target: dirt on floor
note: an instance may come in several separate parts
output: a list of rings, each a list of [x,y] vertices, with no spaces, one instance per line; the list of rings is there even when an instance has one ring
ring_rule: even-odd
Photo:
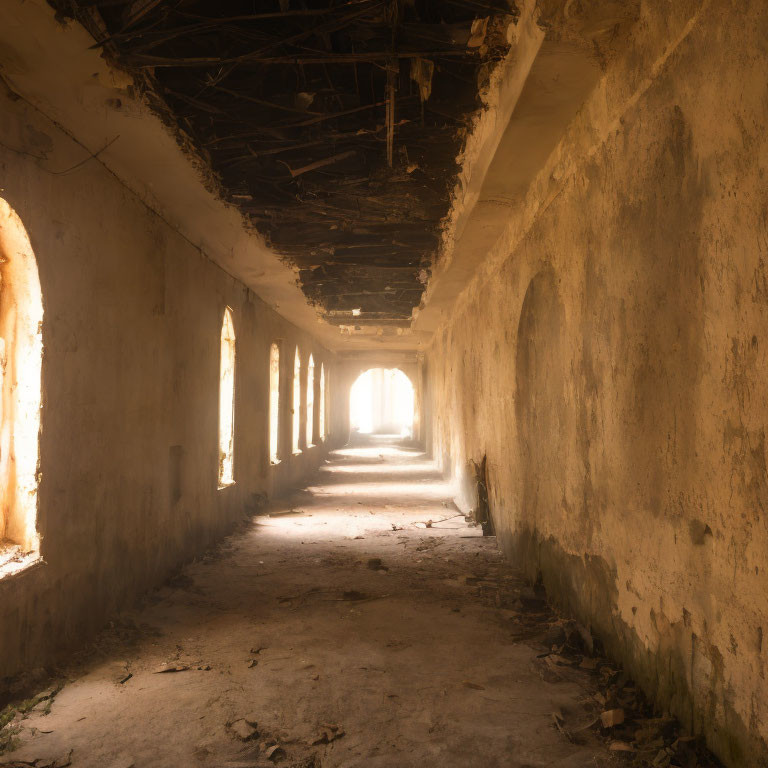
[[[584,629],[554,615],[541,594],[503,562],[493,537],[486,537],[449,502],[450,490],[420,452],[391,439],[374,440],[333,453],[314,485],[277,504],[148,598],[142,609],[119,618],[92,648],[41,692],[0,712],[0,766],[135,768],[153,767],[252,768],[281,764],[288,768],[378,767],[591,768],[624,765],[696,767],[714,764],[665,717],[653,717],[633,685],[601,655]]]

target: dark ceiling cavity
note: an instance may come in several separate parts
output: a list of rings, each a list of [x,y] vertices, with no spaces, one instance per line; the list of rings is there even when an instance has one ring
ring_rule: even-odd
[[[298,267],[302,289],[330,322],[339,323],[406,325],[419,302],[440,242],[441,225],[449,209],[461,151],[474,113],[482,106],[479,95],[495,63],[508,51],[507,30],[518,14],[508,0],[101,0],[49,0],[59,13],[81,21],[110,59],[134,74],[155,108],[207,162],[226,198],[238,206],[281,257]]]

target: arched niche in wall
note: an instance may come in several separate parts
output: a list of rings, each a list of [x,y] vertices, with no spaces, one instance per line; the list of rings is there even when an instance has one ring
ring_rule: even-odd
[[[0,198],[0,373],[2,377],[0,405],[0,543],[0,576],[16,571],[38,557],[40,544],[37,527],[41,401],[42,336],[43,305],[36,259],[26,231],[19,217],[6,201]]]
[[[562,498],[561,478],[564,442],[563,426],[567,419],[565,412],[565,352],[563,342],[564,315],[553,270],[545,269],[532,279],[525,294],[518,327],[516,361],[516,397],[515,404],[520,462],[519,468],[522,485],[522,513],[535,526],[542,515],[550,512],[553,506],[559,505]]]

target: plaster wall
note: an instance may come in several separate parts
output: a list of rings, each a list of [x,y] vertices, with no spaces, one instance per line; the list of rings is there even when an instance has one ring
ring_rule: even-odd
[[[467,508],[474,502],[467,463],[487,455],[492,515],[502,547],[535,578],[542,577],[551,596],[594,632],[663,708],[672,710],[731,766],[768,765],[768,685],[766,681],[768,610],[768,488],[765,436],[768,413],[768,181],[768,89],[768,9],[761,0],[674,3],[646,0],[622,56],[604,66],[602,76],[520,203],[510,204],[504,230],[435,336],[424,362],[430,449],[457,483],[458,501]]]
[[[249,289],[222,270],[143,203],[76,142],[17,95],[0,91],[0,196],[15,210],[26,228],[38,265],[44,312],[38,527],[44,563],[0,579],[0,678],[55,661],[101,627],[109,615],[126,606],[228,532],[246,514],[257,510],[263,494],[273,495],[293,486],[317,466],[326,449],[322,445],[290,455],[290,394],[294,348],[300,345],[305,383],[308,354],[332,372],[335,357],[309,335],[270,309]],[[218,490],[218,396],[221,322],[226,305],[232,308],[236,335],[234,485]],[[268,458],[269,345],[277,339],[281,344],[281,463],[271,467]]]

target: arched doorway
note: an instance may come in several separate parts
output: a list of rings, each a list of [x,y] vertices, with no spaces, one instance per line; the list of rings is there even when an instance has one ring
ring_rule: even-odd
[[[409,378],[403,371],[396,369],[373,368],[362,373],[353,384],[350,393],[350,425],[352,433],[365,434],[387,434],[411,437],[413,433],[414,415],[414,388]]]

